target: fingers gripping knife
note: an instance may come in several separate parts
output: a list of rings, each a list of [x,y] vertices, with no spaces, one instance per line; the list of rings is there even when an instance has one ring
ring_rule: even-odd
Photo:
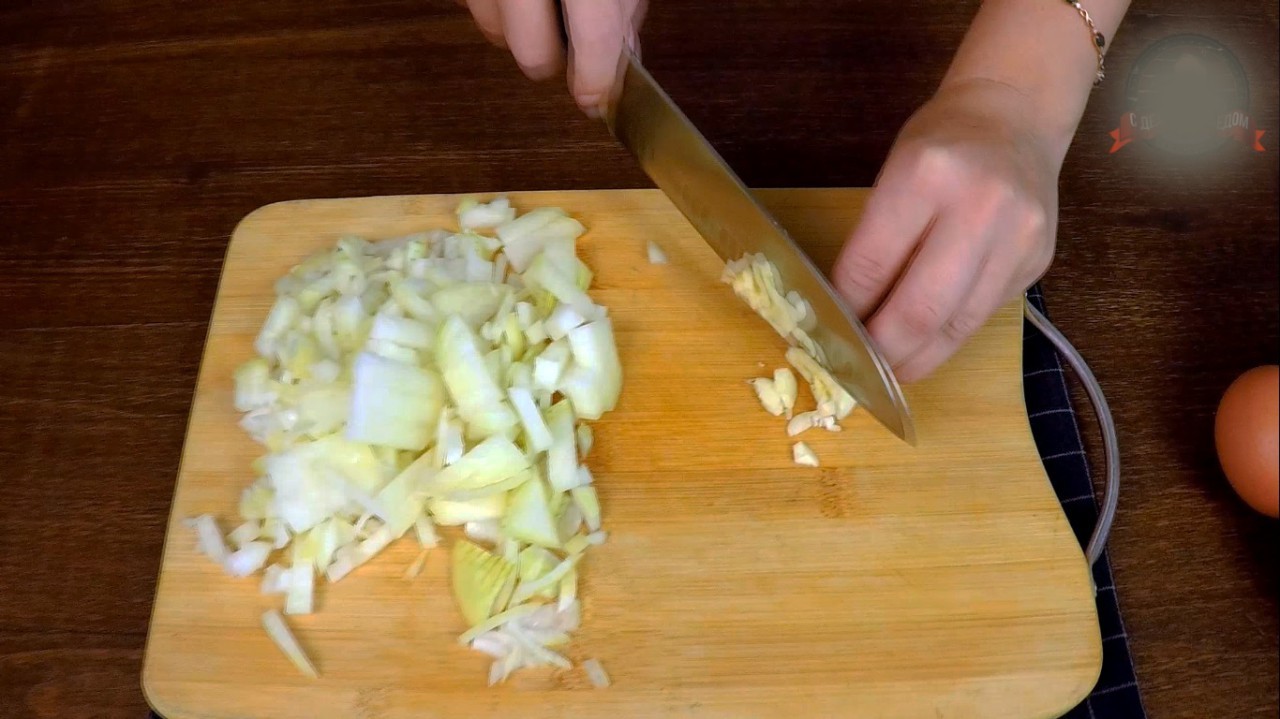
[[[833,377],[880,423],[906,442],[915,444],[914,429],[903,393],[886,359],[874,345],[862,324],[837,295],[831,285],[773,217],[762,206],[628,49],[623,50],[615,86],[601,114],[613,135],[634,154],[642,168],[688,220],[723,261],[731,262],[750,255],[762,255],[776,270],[784,289],[796,292],[807,304],[817,322],[808,334],[819,348]]]
[[[915,444],[914,426],[900,386],[884,356],[876,348],[863,325],[836,294],[832,286],[774,218],[762,206],[628,48],[623,47],[615,82],[601,115],[616,138],[630,150],[650,178],[663,191],[723,261],[731,262],[752,254],[761,254],[776,268],[784,286],[805,298],[817,321],[811,337],[821,349],[833,377],[881,424],[909,444]],[[1102,553],[1115,514],[1119,485],[1119,464],[1115,425],[1105,398],[1086,362],[1064,337],[1029,301],[1023,300],[1026,319],[1047,336],[1084,383],[1103,432],[1106,473],[1099,519],[1085,552],[1090,562],[1095,562]],[[560,7],[561,33],[567,47],[570,41]]]

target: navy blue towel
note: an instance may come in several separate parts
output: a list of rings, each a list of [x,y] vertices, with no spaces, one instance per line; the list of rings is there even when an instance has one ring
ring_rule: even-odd
[[[1024,394],[1034,438],[1050,479],[1072,528],[1082,544],[1087,542],[1098,516],[1093,484],[1067,387],[1067,379],[1060,358],[1047,338],[1029,323],[1024,323]],[[1105,552],[1093,568],[1097,591],[1097,603],[1103,642],[1103,664],[1099,681],[1090,696],[1066,715],[1064,719],[1145,719],[1146,715],[1142,704],[1108,559]],[[1044,297],[1038,285],[1029,292],[1031,303],[1044,313]]]
[[[1042,461],[1072,527],[1083,545],[1091,534],[1098,512],[1088,465],[1067,388],[1065,373],[1056,351],[1040,332],[1028,323],[1024,327],[1024,392],[1032,429]],[[1103,639],[1104,657],[1100,680],[1091,695],[1066,715],[1063,719],[1146,719],[1138,688],[1107,557],[1105,553],[1094,567],[1094,580],[1098,590],[1097,602]],[[1032,303],[1044,313],[1043,296],[1038,285],[1029,293]],[[151,719],[162,719],[152,712]]]

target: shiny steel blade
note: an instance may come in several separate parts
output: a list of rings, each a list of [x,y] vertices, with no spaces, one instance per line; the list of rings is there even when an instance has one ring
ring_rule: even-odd
[[[833,375],[859,403],[892,432],[909,443],[915,443],[914,428],[902,391],[887,362],[871,341],[863,325],[837,296],[830,284],[772,216],[758,202],[718,154],[629,51],[624,51],[617,81],[603,115],[612,133],[635,155],[643,169],[726,263],[752,253],[762,253],[777,269],[786,290],[795,290],[811,305],[819,326],[810,334],[825,353]]]

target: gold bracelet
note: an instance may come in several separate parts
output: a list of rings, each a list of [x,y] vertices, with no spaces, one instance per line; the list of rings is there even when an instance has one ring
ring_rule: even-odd
[[[1063,0],[1069,5],[1075,9],[1082,19],[1092,36],[1093,44],[1097,57],[1096,78],[1093,86],[1101,84],[1105,77],[1104,54],[1106,39],[1104,35],[1098,31],[1089,13],[1078,0]]]

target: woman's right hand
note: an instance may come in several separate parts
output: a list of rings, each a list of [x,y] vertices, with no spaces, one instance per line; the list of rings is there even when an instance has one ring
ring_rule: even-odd
[[[548,80],[567,66],[568,85],[577,103],[588,115],[597,116],[613,84],[618,67],[618,60],[624,46],[639,54],[638,30],[643,21],[647,0],[563,0],[565,23],[571,40],[568,61],[561,37],[558,3],[554,0],[457,0],[468,8],[481,31],[497,46],[508,48],[524,73],[533,80]]]

